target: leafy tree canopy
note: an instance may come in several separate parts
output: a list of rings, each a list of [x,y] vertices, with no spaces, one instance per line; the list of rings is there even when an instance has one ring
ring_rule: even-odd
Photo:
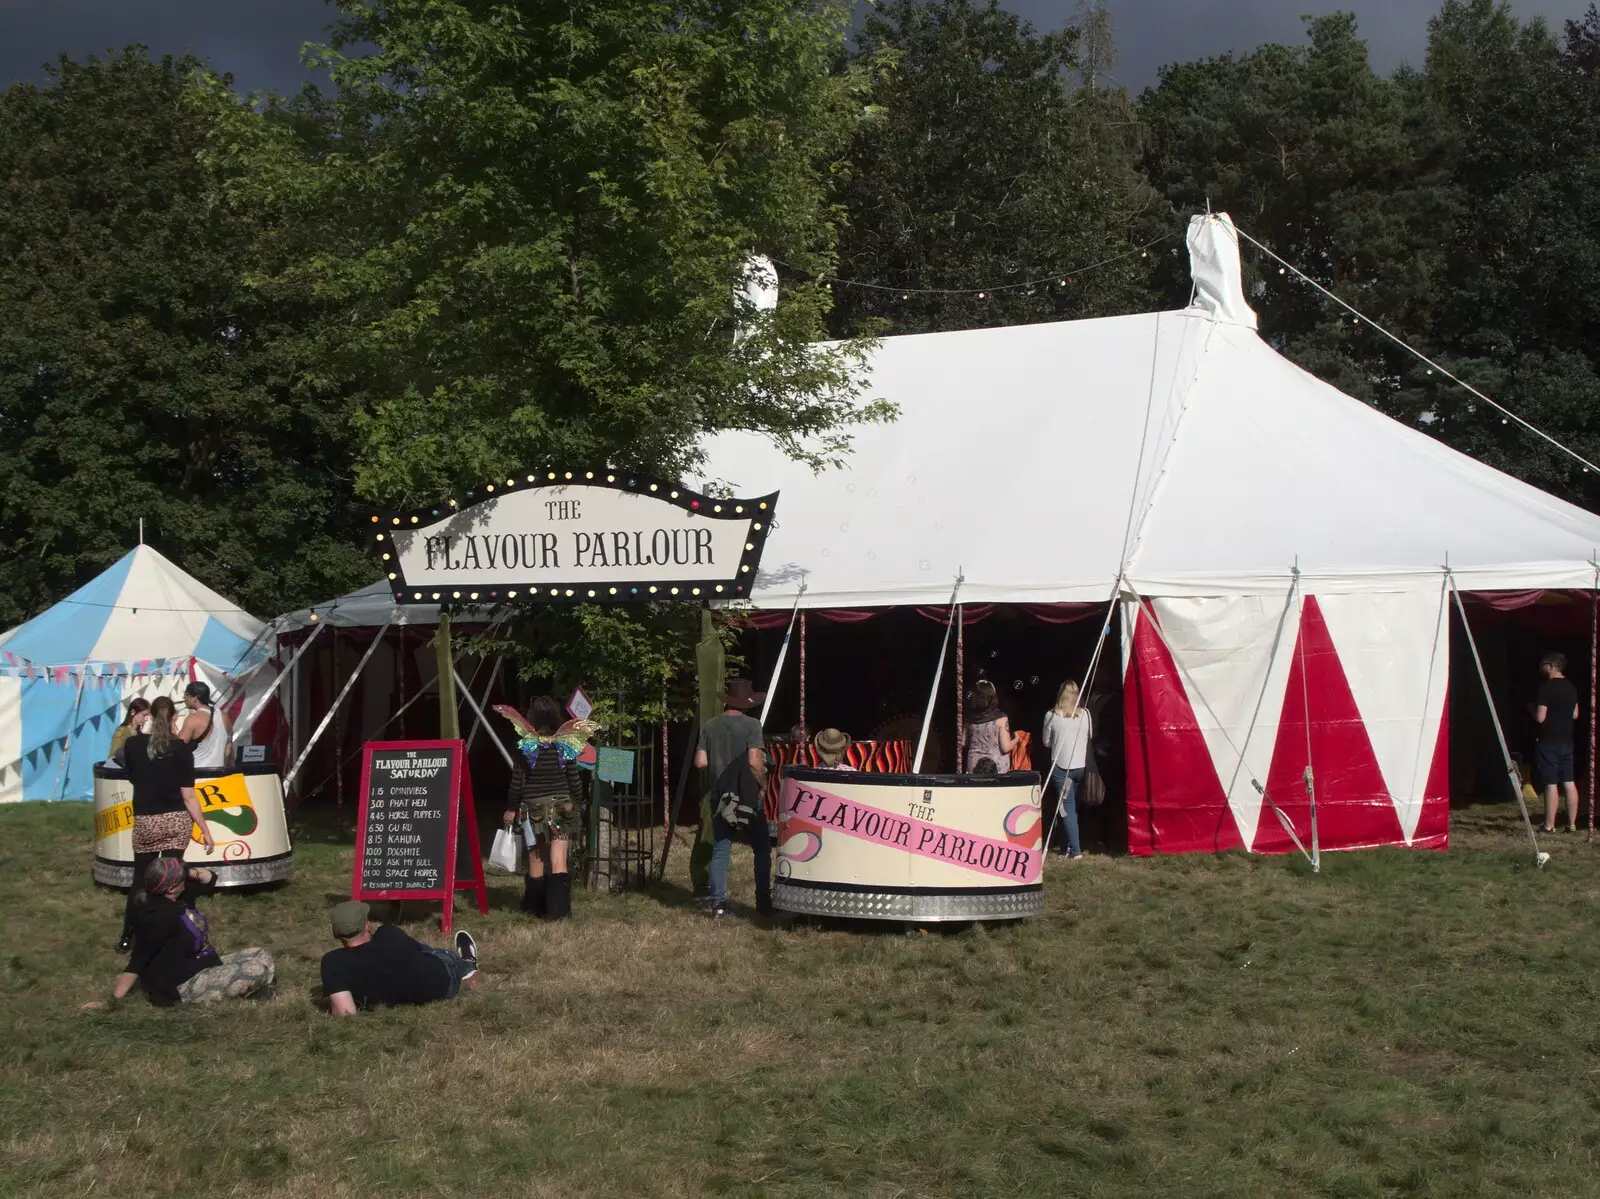
[[[1561,41],[1539,20],[1520,24],[1505,5],[1491,0],[1446,0],[1431,23],[1427,64],[1385,80],[1372,71],[1352,17],[1344,14],[1310,20],[1305,47],[1278,46],[1167,68],[1139,105],[1150,132],[1145,169],[1177,207],[1227,209],[1245,229],[1351,304],[1483,391],[1593,460],[1599,451],[1600,217],[1594,185],[1600,174],[1594,46],[1600,18],[1570,23]],[[1515,475],[1582,501],[1597,497],[1581,469],[1266,259],[1247,251],[1247,281],[1255,291],[1265,334],[1294,359],[1329,381]]]
[[[212,99],[190,82],[199,64],[191,59],[152,61],[136,47],[109,60],[60,61],[46,86],[19,84],[0,95],[0,627],[40,611],[135,546],[142,517],[147,539],[203,581],[258,613],[271,614],[371,577],[356,540],[347,431],[339,410],[306,401],[296,384],[309,364],[308,307],[264,297],[244,284],[246,276],[269,265],[255,229],[221,203],[222,180],[201,158],[222,117]]]
[[[316,246],[271,284],[337,306],[343,319],[322,329],[328,384],[353,388],[358,443],[353,466],[363,495],[397,505],[436,499],[528,465],[614,462],[674,475],[694,461],[701,434],[728,426],[763,430],[798,452],[800,438],[821,439],[823,458],[842,449],[850,423],[882,413],[855,403],[855,348],[816,349],[830,298],[819,284],[795,282],[776,312],[757,317],[732,299],[748,255],[763,252],[819,276],[831,270],[835,222],[832,170],[862,111],[866,71],[829,69],[839,56],[848,12],[839,3],[780,0],[594,0],[576,5],[399,0],[379,6],[338,0],[342,20],[325,58],[337,92],[296,107],[319,133],[309,140],[292,122],[241,121],[219,156],[249,165],[236,197],[241,205],[274,215],[283,239]]]
[[[1137,135],[1125,95],[1098,75],[1110,64],[1109,25],[1100,7],[1086,7],[1075,25],[1043,34],[992,0],[894,0],[873,10],[857,36],[856,60],[892,62],[874,95],[877,108],[850,148],[851,172],[842,196],[850,216],[839,245],[840,275],[858,285],[837,284],[833,328],[841,335],[876,326],[907,333],[1118,313],[1145,307],[1151,258],[1134,247],[1173,229],[1172,216],[1136,170]],[[1120,255],[1120,261],[1069,280],[1063,273]],[[1002,285],[980,298],[970,292],[986,284]],[[1011,285],[1046,276],[1052,278],[1029,288]],[[924,294],[917,290],[943,288],[966,294]]]

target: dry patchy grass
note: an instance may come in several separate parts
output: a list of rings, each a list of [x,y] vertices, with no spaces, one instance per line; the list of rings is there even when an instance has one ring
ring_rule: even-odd
[[[1451,853],[1332,856],[1316,878],[1297,860],[1226,857],[1051,864],[1045,917],[1023,924],[925,935],[706,921],[682,901],[684,852],[662,896],[578,897],[575,920],[552,928],[517,916],[515,880],[496,879],[492,918],[464,917],[482,945],[485,985],[455,1003],[335,1021],[312,1007],[328,906],[347,888],[352,852],[329,828],[302,829],[297,882],[269,894],[216,896],[207,906],[223,949],[265,944],[279,957],[280,994],[269,1002],[162,1012],[136,1001],[97,1015],[75,1010],[114,978],[117,897],[88,883],[87,809],[30,805],[0,812],[0,1193],[22,1195],[770,1195],[1576,1195],[1596,1192],[1600,1075],[1594,1063],[1597,950],[1590,925],[1600,887],[1600,848],[1561,838],[1551,867],[1536,873],[1506,809],[1460,813]],[[435,908],[412,904],[405,919],[414,935],[432,936]]]

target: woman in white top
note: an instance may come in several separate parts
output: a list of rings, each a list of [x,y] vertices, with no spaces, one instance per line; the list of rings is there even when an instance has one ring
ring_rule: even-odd
[[[1060,811],[1064,820],[1068,845],[1067,856],[1071,861],[1081,857],[1076,796],[1085,774],[1092,731],[1090,714],[1078,704],[1080,687],[1076,680],[1068,679],[1061,685],[1056,706],[1046,713],[1042,733],[1042,740],[1051,762],[1045,797],[1053,793],[1060,794]]]

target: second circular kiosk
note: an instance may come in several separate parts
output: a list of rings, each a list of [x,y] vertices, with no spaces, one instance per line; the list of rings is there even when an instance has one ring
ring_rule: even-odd
[[[781,910],[811,915],[930,923],[1014,919],[1043,913],[1040,776],[1033,772],[984,775],[883,774],[790,766],[783,769],[779,807],[778,858],[772,903]]]
[[[261,885],[291,879],[295,869],[284,809],[279,767],[271,762],[240,763],[227,770],[196,770],[196,793],[215,842],[215,850],[208,855],[201,841],[192,840],[183,856],[187,862],[205,864],[216,872],[218,887],[229,888]],[[132,786],[122,767],[102,762],[94,767],[95,853],[92,870],[95,883],[125,889],[131,885],[133,870],[132,821]]]

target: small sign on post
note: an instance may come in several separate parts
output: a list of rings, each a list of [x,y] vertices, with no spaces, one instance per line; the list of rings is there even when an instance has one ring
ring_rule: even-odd
[[[607,747],[600,747],[597,753],[597,778],[607,782],[626,785],[633,782],[635,767],[635,753],[631,750]]]
[[[477,891],[479,913],[489,913],[465,743],[459,740],[368,742],[364,747],[351,898],[362,900],[441,899],[443,933],[452,932],[454,894],[459,890]],[[463,816],[472,878],[457,879],[457,854]]]
[[[574,691],[567,704],[567,710],[570,716],[578,720],[588,720],[593,711],[593,705],[580,685]]]

